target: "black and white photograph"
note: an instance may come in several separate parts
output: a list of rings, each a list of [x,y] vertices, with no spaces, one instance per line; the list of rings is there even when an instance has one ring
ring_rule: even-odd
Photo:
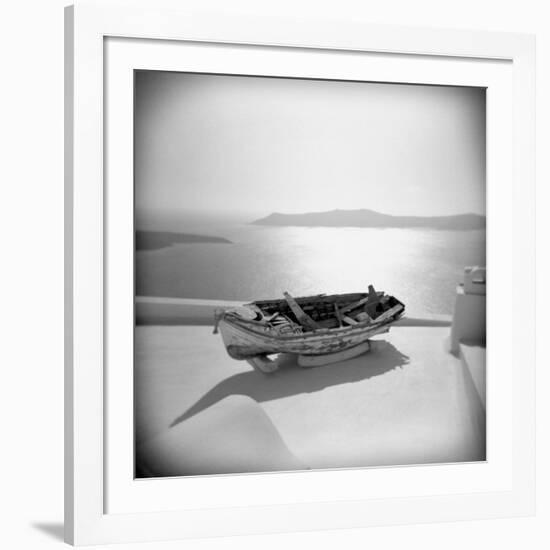
[[[485,369],[486,327],[486,88],[152,71],[134,71],[134,273],[135,277],[134,388],[135,477],[150,478],[439,464],[486,461]]]
[[[546,343],[550,329],[550,214],[550,29],[547,3],[464,0],[455,6],[431,0],[381,2],[298,0],[32,0],[2,5],[2,135],[3,229],[2,364],[3,368],[2,547],[8,550],[54,550],[66,546],[129,550],[334,550],[548,550],[550,535],[550,373]]]

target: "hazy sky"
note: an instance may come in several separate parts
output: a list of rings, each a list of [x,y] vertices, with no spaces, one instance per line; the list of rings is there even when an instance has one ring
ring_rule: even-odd
[[[485,213],[485,90],[476,88],[440,87],[188,74],[150,71],[136,73],[135,160],[136,203],[137,208],[197,210],[244,211],[260,216],[275,212],[306,212],[339,209],[368,208],[391,214],[440,215],[468,212]]]

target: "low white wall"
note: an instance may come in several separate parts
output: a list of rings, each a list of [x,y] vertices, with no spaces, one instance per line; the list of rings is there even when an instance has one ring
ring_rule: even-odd
[[[462,286],[457,287],[455,306],[453,321],[451,330],[450,345],[452,353],[459,353],[459,342],[469,342],[482,345],[485,345],[486,326],[486,296],[479,294],[467,294]]]
[[[228,308],[242,305],[243,302],[232,301],[174,298],[137,296],[135,303],[136,324],[141,325],[187,325],[191,324],[198,325],[212,325],[214,320],[214,313],[217,308]],[[406,317],[397,322],[397,326],[411,326],[415,327],[424,326],[451,326],[452,316],[442,315],[431,315],[419,317]]]
[[[465,344],[461,343],[459,346],[459,355],[468,373],[484,410],[486,406],[486,351],[485,347]]]
[[[136,324],[141,325],[175,325],[179,324],[186,325],[212,325],[214,320],[214,313],[217,308],[228,308],[243,305],[239,302],[219,300],[185,299],[178,298],[146,297],[137,296],[135,303],[135,310]]]

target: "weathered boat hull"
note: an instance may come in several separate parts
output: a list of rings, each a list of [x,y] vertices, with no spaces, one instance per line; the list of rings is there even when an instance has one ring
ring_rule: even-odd
[[[279,353],[290,353],[300,355],[322,355],[335,353],[362,344],[375,335],[389,331],[389,327],[385,325],[367,327],[363,326],[358,326],[350,328],[334,329],[329,329],[298,335],[276,338],[267,333],[263,334],[259,331],[252,330],[241,326],[237,323],[222,318],[219,323],[219,328],[225,346],[230,356],[236,359],[245,359],[259,355]]]

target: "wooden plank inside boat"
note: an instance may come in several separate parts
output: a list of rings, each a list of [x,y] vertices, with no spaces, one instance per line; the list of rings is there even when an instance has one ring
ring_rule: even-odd
[[[305,328],[312,331],[318,329],[319,325],[306,313],[304,311],[292,296],[288,292],[284,292],[284,297],[290,308],[294,314],[298,322]]]
[[[338,303],[335,303],[334,306],[335,315],[338,321],[339,328],[343,326],[342,317],[341,313],[338,306]]]

